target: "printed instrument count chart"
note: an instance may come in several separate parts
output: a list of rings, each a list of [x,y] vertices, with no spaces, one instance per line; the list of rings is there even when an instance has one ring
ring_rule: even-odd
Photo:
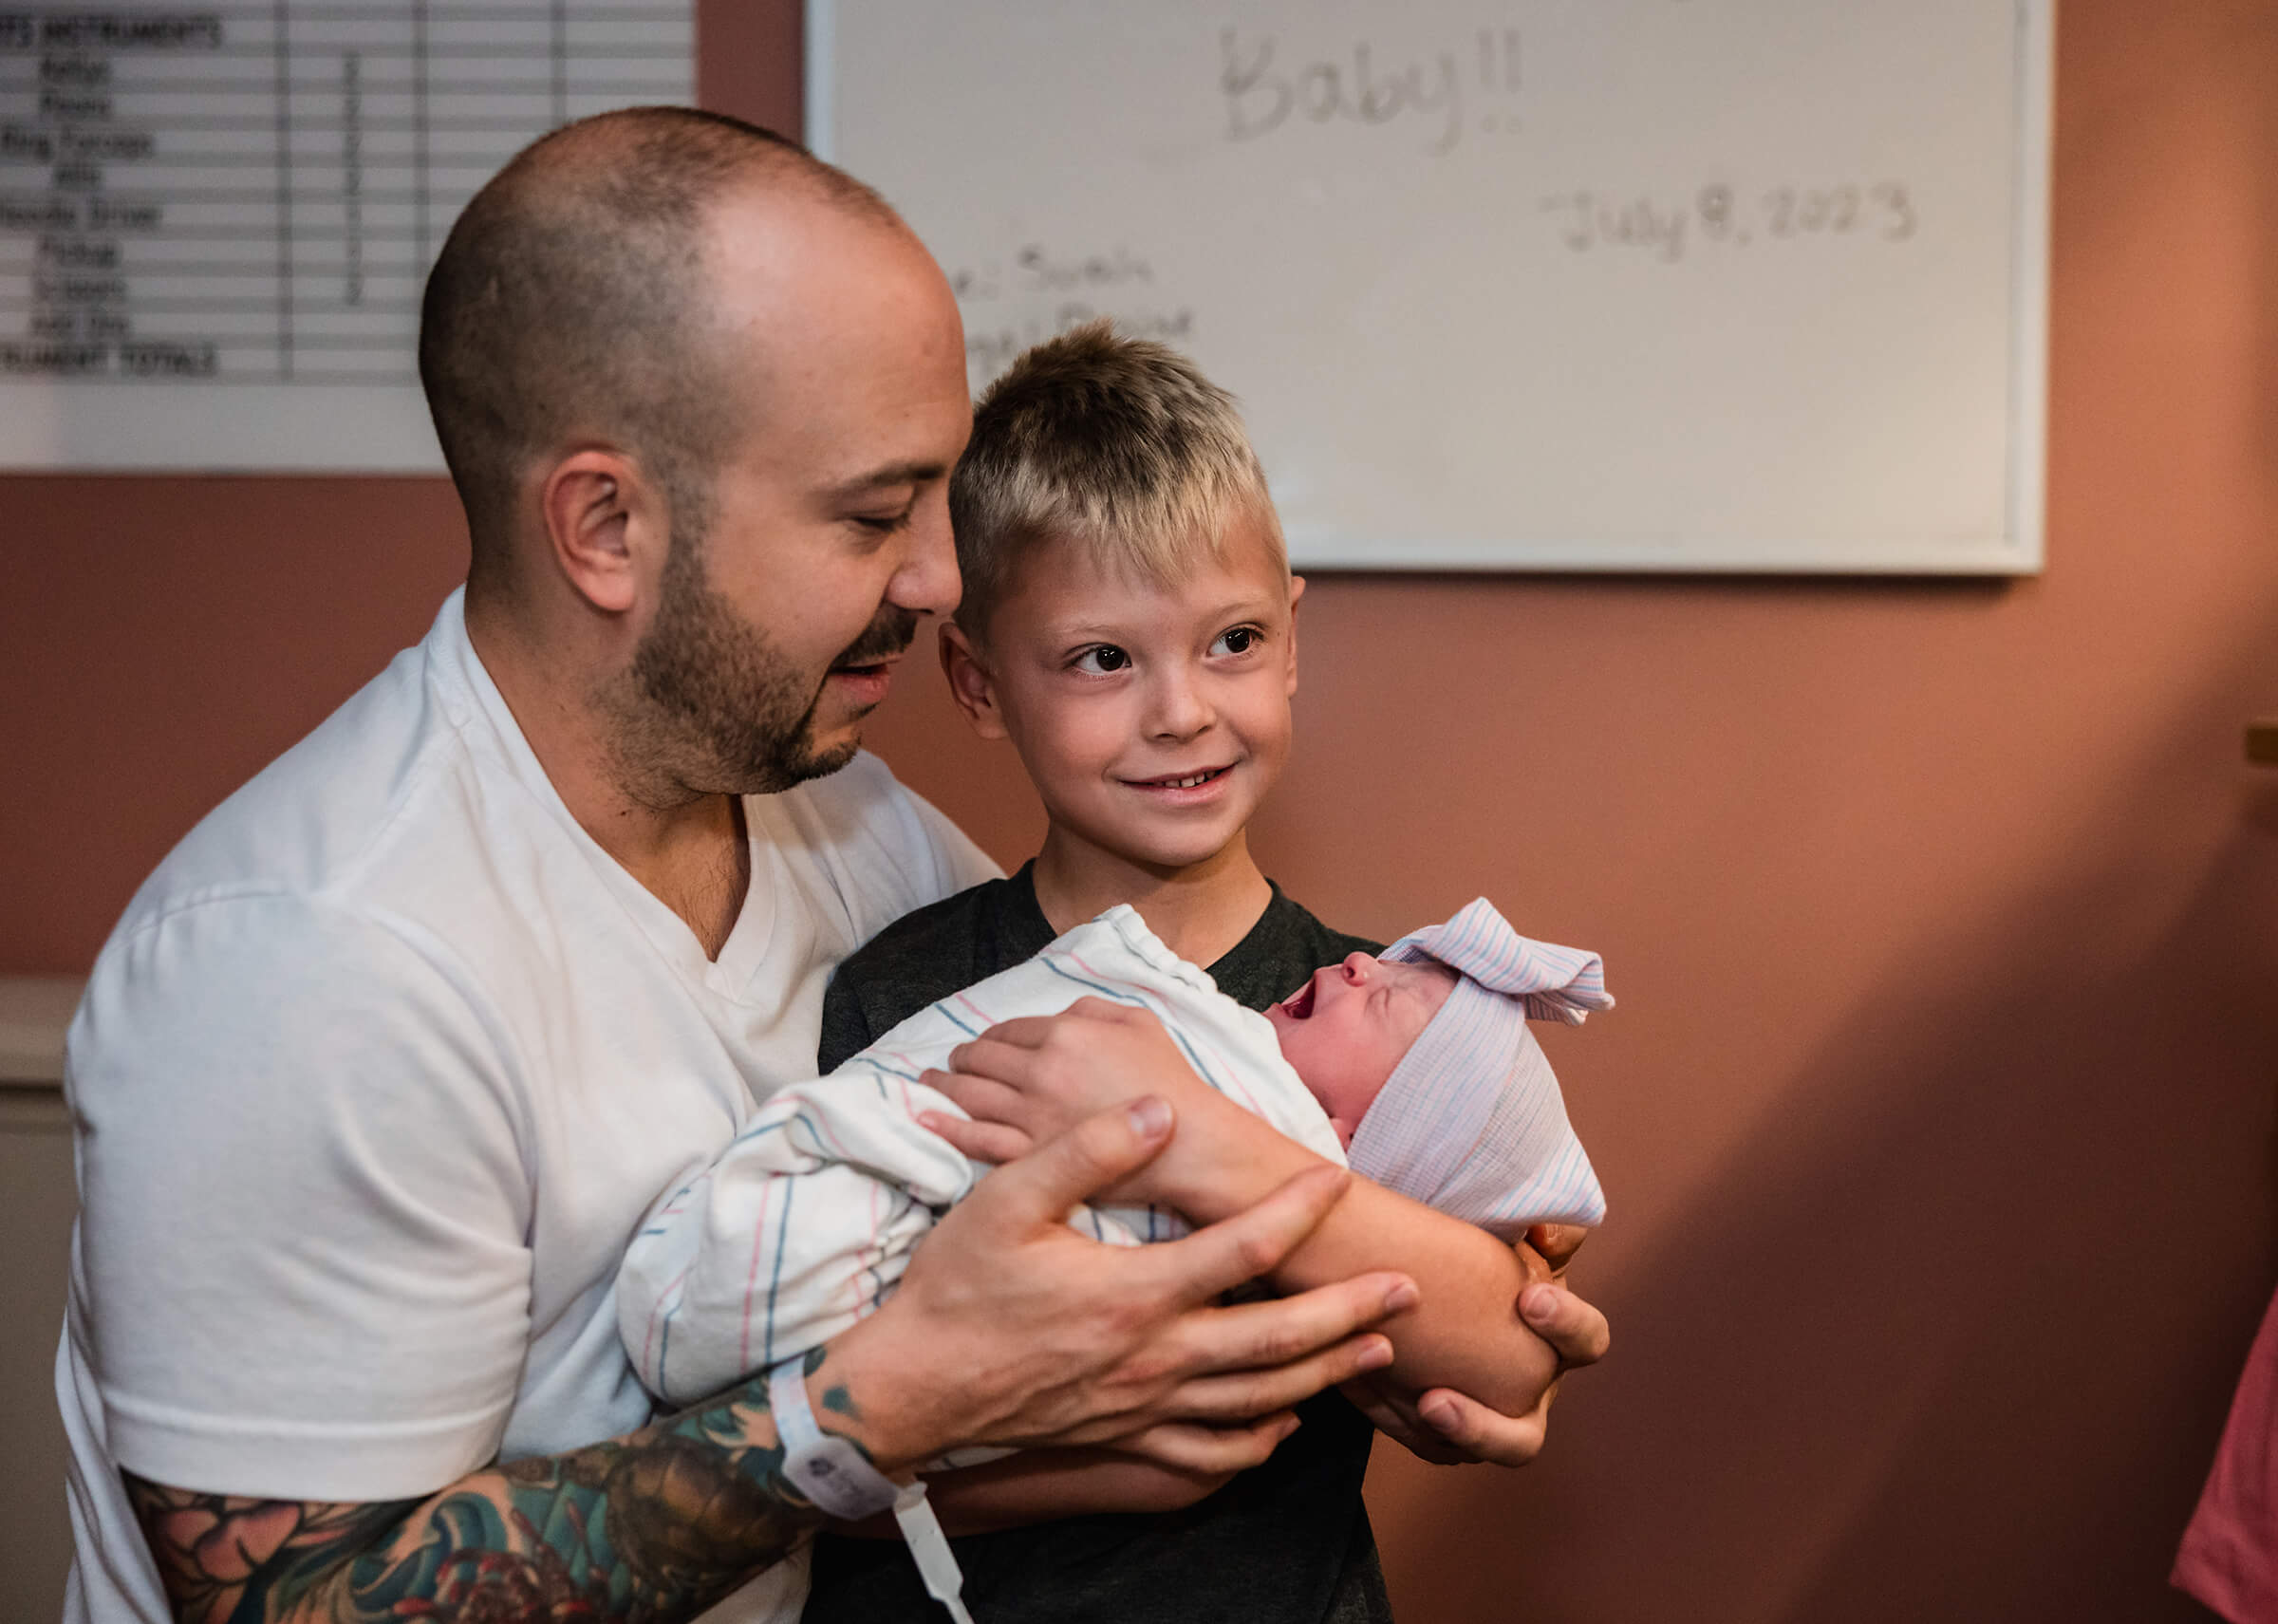
[[[693,100],[693,0],[275,1],[177,9],[120,7],[0,11],[0,466],[20,468],[431,470],[440,467],[415,375],[418,308],[425,272],[462,205],[523,144],[563,122],[611,107]]]

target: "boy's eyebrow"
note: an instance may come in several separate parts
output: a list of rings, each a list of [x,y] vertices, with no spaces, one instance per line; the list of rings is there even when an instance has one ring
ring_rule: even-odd
[[[1217,620],[1242,615],[1270,613],[1279,604],[1270,594],[1253,593],[1228,601],[1213,607],[1206,618]]]
[[[1110,641],[1130,635],[1130,625],[1106,620],[1083,619],[1051,623],[1042,628],[1042,635],[1048,640],[1075,639],[1094,639]],[[1251,594],[1214,606],[1200,618],[1216,621],[1241,616],[1268,614],[1277,607],[1276,599],[1264,594]]]
[[[1043,641],[1051,642],[1088,640],[1111,641],[1129,635],[1129,627],[1101,621],[1070,621],[1050,624],[1041,628]]]
[[[937,460],[908,459],[885,465],[826,488],[823,494],[828,499],[846,499],[898,486],[926,484],[944,476],[948,471],[946,465]]]

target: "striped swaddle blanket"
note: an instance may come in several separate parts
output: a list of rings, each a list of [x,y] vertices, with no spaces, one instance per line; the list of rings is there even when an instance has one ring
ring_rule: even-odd
[[[1003,1019],[1054,1013],[1089,995],[1154,1012],[1203,1080],[1331,1162],[1348,1160],[1325,1113],[1281,1055],[1271,1023],[1219,993],[1206,973],[1171,954],[1130,906],[1118,906],[1061,937],[1037,956],[917,1013],[828,1076],[775,1092],[709,1167],[691,1170],[652,1211],[630,1244],[617,1282],[620,1330],[644,1385],[669,1403],[687,1404],[828,1340],[872,1310],[893,1289],[924,1232],[987,1171],[916,1122],[920,1111],[962,1112],[918,1078],[964,1042]],[[1570,1020],[1608,1004],[1596,957],[1525,941],[1482,901],[1445,924],[1402,940],[1385,956],[1439,958],[1466,975],[1354,1133],[1350,1165],[1374,1181],[1505,1235],[1541,1219],[1594,1223],[1604,1207],[1587,1159],[1567,1124],[1555,1077],[1524,1027],[1528,1014]],[[1130,1245],[1176,1237],[1186,1227],[1174,1214],[1153,1208],[1078,1208],[1070,1223],[1102,1241]]]

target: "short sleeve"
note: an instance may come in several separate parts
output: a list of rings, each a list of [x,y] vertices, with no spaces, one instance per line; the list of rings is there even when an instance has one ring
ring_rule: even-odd
[[[528,1340],[531,1197],[515,1079],[504,1049],[464,980],[413,935],[302,897],[254,896],[188,905],[113,942],[99,964],[70,1037],[68,1084],[79,1125],[82,1205],[74,1290],[82,1295],[112,1450],[121,1465],[154,1481],[198,1490],[301,1500],[377,1501],[426,1494],[493,1458],[513,1403]]]

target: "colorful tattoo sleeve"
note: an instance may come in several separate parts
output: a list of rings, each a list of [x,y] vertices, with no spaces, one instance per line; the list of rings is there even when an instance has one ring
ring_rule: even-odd
[[[691,1617],[753,1573],[784,1558],[819,1517],[784,1477],[761,1383],[747,1384],[729,1396],[631,1435],[557,1456],[520,1461],[481,1471],[425,1500],[340,1504],[258,1500],[174,1489],[124,1474],[130,1498],[182,1624],[272,1624],[317,1619],[333,1624],[395,1624],[429,1618],[485,1624],[529,1619],[667,1624]],[[832,1389],[824,1407],[852,1420],[848,1396]]]

